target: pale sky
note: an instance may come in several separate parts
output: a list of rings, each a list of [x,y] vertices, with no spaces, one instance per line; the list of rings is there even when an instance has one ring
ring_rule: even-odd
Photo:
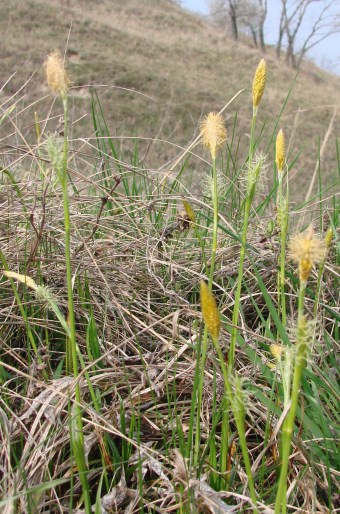
[[[331,36],[314,47],[307,53],[307,57],[311,58],[320,66],[340,75],[340,33]],[[265,27],[266,42],[270,44],[275,43],[277,39],[279,18],[280,14],[280,0],[268,0],[268,12]],[[209,0],[180,0],[181,5],[185,8],[204,14],[209,14],[208,8]],[[320,10],[321,3],[312,4],[306,14],[305,24],[301,26],[302,40],[304,35],[308,34],[308,27],[313,21]],[[333,15],[340,12],[340,0],[334,0],[332,8],[329,12]]]

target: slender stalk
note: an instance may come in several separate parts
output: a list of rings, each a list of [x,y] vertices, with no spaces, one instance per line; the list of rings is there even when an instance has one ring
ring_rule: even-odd
[[[296,353],[292,387],[290,408],[283,424],[282,435],[282,456],[281,469],[275,505],[275,514],[286,513],[287,499],[286,495],[287,487],[287,480],[291,443],[294,430],[295,419],[298,403],[302,373],[306,365],[307,349],[306,335],[307,323],[304,314],[304,302],[306,285],[306,281],[301,281],[298,302],[298,328],[296,345],[297,349]]]
[[[253,509],[255,513],[258,513],[256,493],[252,474],[250,461],[247,447],[246,443],[244,421],[244,413],[241,417],[239,414],[233,407],[233,402],[230,401],[233,412],[238,432],[239,435],[242,453],[246,470],[251,500],[253,505]],[[219,361],[221,368],[224,381],[225,389],[227,396],[226,398],[233,398],[235,394],[232,389],[229,377],[229,373],[223,358],[223,354],[221,349],[217,338],[212,337],[213,344],[218,355]]]
[[[207,274],[208,274],[208,264],[205,252],[205,249],[199,229],[196,224],[194,230],[195,232],[195,236],[197,239],[202,250],[202,256],[204,269],[204,273]]]
[[[253,507],[253,512],[258,513],[257,502],[256,494],[252,475],[251,464],[250,460],[246,441],[244,425],[244,421],[237,424],[238,431],[241,448],[245,467],[248,480],[250,495],[252,501]]]
[[[307,282],[305,280],[301,280],[300,283],[300,287],[298,299],[298,322],[304,314],[304,303],[306,286]]]
[[[253,113],[251,125],[250,142],[249,147],[248,162],[250,163],[253,157],[254,151],[255,130],[258,109],[257,105],[256,108],[254,105],[253,109]]]
[[[220,489],[222,490],[227,488],[229,480],[229,476],[227,475],[228,467],[228,454],[230,434],[229,417],[229,410],[228,402],[226,397],[222,398],[223,412],[222,416],[221,437],[220,463],[219,472],[220,470]]]
[[[322,278],[324,270],[325,264],[325,258],[320,265],[318,275],[316,289],[315,300],[313,312],[314,318],[317,316],[318,309],[320,301],[320,297],[322,284]]]
[[[253,179],[252,183],[247,185],[247,189],[246,198],[244,204],[244,213],[242,234],[241,241],[240,257],[238,275],[232,319],[232,326],[230,346],[228,359],[229,363],[229,369],[234,369],[235,351],[237,332],[237,328],[239,316],[240,300],[244,267],[244,263],[246,247],[248,226],[252,200],[255,192],[257,178]],[[253,110],[253,115],[251,125],[251,129],[248,160],[248,166],[252,166],[253,155],[254,151],[254,144],[255,130],[258,107],[254,105]]]
[[[67,371],[70,372],[70,363],[67,358],[71,357],[72,361],[72,366],[74,377],[77,378],[78,374],[78,363],[76,345],[75,317],[74,312],[72,281],[71,252],[70,247],[70,230],[71,226],[69,206],[69,202],[67,182],[67,170],[68,148],[68,140],[67,136],[68,128],[68,123],[67,119],[68,115],[68,108],[67,95],[63,96],[64,120],[64,130],[63,153],[62,170],[61,175],[59,178],[62,189],[64,218],[65,238],[65,254],[66,274],[68,294],[68,322],[70,331],[70,335],[67,339],[66,359],[67,365]],[[76,388],[76,400],[80,402],[79,384]]]
[[[330,226],[326,233],[325,240],[325,245],[326,249],[324,258],[322,259],[320,263],[317,281],[314,308],[313,310],[314,318],[316,318],[318,310],[320,299],[321,290],[322,284],[322,279],[327,255],[330,248],[333,237],[333,230]]]
[[[75,320],[72,281],[72,274],[70,240],[70,233],[71,225],[69,205],[67,175],[68,145],[68,107],[67,94],[62,95],[64,115],[64,130],[63,153],[62,167],[59,178],[62,190],[64,218],[65,240],[65,257],[66,273],[68,296],[68,314],[69,334],[67,348],[67,356],[71,355],[74,379],[78,378],[78,365]],[[79,472],[79,477],[82,484],[85,508],[86,514],[91,514],[92,510],[89,486],[86,473],[86,465],[84,457],[84,440],[82,416],[80,387],[78,379],[76,380],[75,389],[76,404],[75,411],[75,425],[73,439],[76,443],[74,445],[74,452],[77,465]]]
[[[286,326],[286,309],[285,286],[285,269],[286,247],[286,243],[288,224],[288,208],[289,204],[288,195],[288,174],[287,172],[286,189],[286,196],[284,196],[283,189],[283,173],[285,161],[285,138],[282,129],[280,129],[276,137],[275,154],[275,159],[277,167],[279,184],[278,189],[277,216],[277,225],[280,235],[280,252],[279,261],[278,284],[278,310],[282,320],[282,324]]]
[[[228,360],[230,369],[234,368],[235,351],[237,332],[237,327],[239,316],[240,299],[241,293],[244,264],[246,247],[248,226],[251,204],[251,200],[248,196],[246,199],[245,206],[242,235],[241,240],[240,256],[238,278],[237,287],[235,295],[234,307],[233,311],[232,320],[232,324],[231,337]]]
[[[197,466],[199,456],[200,438],[200,422],[202,405],[202,401],[204,381],[204,372],[206,359],[208,348],[208,332],[206,326],[205,326],[204,330],[201,356],[197,355],[201,359],[200,366],[201,373],[200,377],[197,401],[196,431],[195,436],[194,459],[194,465]],[[212,156],[212,166],[213,188],[213,229],[212,244],[211,261],[208,286],[211,292],[212,289],[213,279],[215,268],[215,264],[217,248],[218,217],[218,189],[216,165],[216,157]]]
[[[211,264],[210,268],[209,281],[209,287],[212,291],[213,275],[214,277],[216,255],[217,249],[217,242],[218,220],[218,186],[217,181],[216,162],[216,158],[212,158],[212,166],[213,188],[213,228],[212,247]]]
[[[278,208],[280,211],[280,227],[279,225],[280,233],[280,268],[278,276],[278,285],[279,307],[281,312],[281,316],[282,322],[285,327],[286,324],[286,310],[285,287],[285,267],[286,249],[286,245],[288,226],[288,213],[287,209],[288,205],[288,192],[285,198],[283,194],[282,177],[282,172],[279,172],[279,187]]]
[[[208,331],[205,325],[204,329],[202,349],[201,353],[198,353],[197,357],[200,361],[199,366],[199,371],[200,375],[197,396],[196,419],[195,443],[194,446],[194,465],[197,469],[199,459],[200,439],[200,435],[201,433],[200,428],[200,424],[202,405],[203,390],[204,380],[204,372],[207,353],[208,347]]]

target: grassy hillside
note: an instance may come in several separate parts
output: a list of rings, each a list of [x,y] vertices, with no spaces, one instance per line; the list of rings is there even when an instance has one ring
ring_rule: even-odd
[[[336,187],[328,188],[340,177],[340,158],[336,148],[338,80],[307,63],[297,77],[268,51],[265,60],[246,44],[227,41],[202,19],[186,13],[171,1],[13,1],[0,4],[3,55],[0,98],[0,514],[239,514],[328,514],[339,509],[338,485],[339,381],[339,238],[340,204]],[[62,58],[53,52],[42,66],[50,49],[67,47],[68,81]],[[235,94],[235,100],[220,115],[210,111],[219,111]]]
[[[172,144],[183,144],[196,134],[198,122],[203,113],[221,109],[239,89],[246,89],[225,113],[229,137],[232,133],[236,112],[240,149],[244,150],[248,145],[249,135],[247,127],[251,106],[247,100],[253,72],[260,57],[259,52],[246,44],[228,40],[201,18],[183,10],[170,0],[151,1],[128,0],[123,2],[110,0],[97,1],[75,0],[13,0],[0,3],[0,29],[4,37],[2,43],[2,81],[11,78],[2,94],[5,98],[17,91],[29,79],[24,89],[25,97],[19,108],[39,99],[34,108],[42,120],[46,109],[51,103],[51,98],[40,100],[47,92],[43,79],[42,63],[47,52],[56,48],[66,51],[68,66],[74,85],[72,100],[77,119],[85,114],[89,123],[74,124],[73,131],[75,136],[90,137],[93,131],[90,115],[91,107],[91,85],[95,85],[105,112],[105,116],[111,135],[160,139],[144,146],[147,153],[145,166],[154,169],[165,165],[177,153]],[[291,87],[295,83],[278,125],[284,129],[289,141],[290,162],[300,155],[295,170],[297,185],[307,188],[319,156],[319,147],[328,132],[327,140],[320,163],[325,186],[335,181],[336,162],[335,139],[339,131],[339,114],[333,115],[340,101],[339,78],[322,71],[307,62],[296,78],[294,71],[275,59],[274,52],[269,49],[266,58],[269,65],[268,82],[260,122],[265,125],[263,136],[271,134]],[[29,109],[26,117],[21,116],[20,126],[32,125],[33,109]],[[128,138],[122,140],[124,148],[131,148]],[[49,122],[47,129],[52,131],[57,123]],[[196,161],[192,166],[199,169],[201,165]],[[267,148],[260,144],[261,151],[268,152]]]

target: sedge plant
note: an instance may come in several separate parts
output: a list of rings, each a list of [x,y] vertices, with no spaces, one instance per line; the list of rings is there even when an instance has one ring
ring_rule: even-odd
[[[290,400],[286,417],[283,422],[282,432],[281,453],[281,467],[275,506],[275,514],[285,514],[287,510],[287,485],[288,469],[292,439],[294,431],[295,419],[298,406],[299,394],[302,375],[307,363],[313,335],[313,323],[307,319],[305,312],[305,294],[307,282],[314,265],[323,261],[325,257],[325,242],[315,236],[312,226],[303,234],[298,234],[291,238],[289,246],[289,257],[298,265],[299,281],[299,289],[296,334],[296,340],[294,348],[294,356],[293,373],[290,394]]]
[[[254,76],[252,89],[253,107],[253,113],[251,125],[251,129],[247,169],[246,188],[246,192],[244,204],[243,225],[241,239],[240,257],[237,282],[232,319],[232,324],[231,337],[228,361],[231,370],[234,367],[235,349],[239,316],[240,300],[246,250],[247,236],[250,212],[252,202],[260,175],[261,169],[263,168],[265,160],[263,156],[257,156],[254,160],[254,137],[258,107],[263,94],[266,82],[266,63],[264,59],[261,59]]]
[[[89,486],[87,478],[84,454],[84,439],[81,404],[81,396],[78,378],[78,364],[74,307],[73,294],[70,234],[71,226],[68,190],[68,173],[67,169],[68,159],[68,95],[70,80],[59,52],[55,51],[47,56],[45,63],[45,70],[47,83],[51,91],[57,94],[61,97],[63,105],[64,126],[63,143],[62,153],[57,145],[53,145],[53,140],[49,147],[49,152],[53,168],[56,171],[62,192],[65,236],[65,254],[66,276],[68,296],[68,324],[69,328],[66,347],[66,353],[67,371],[69,372],[71,367],[68,359],[71,357],[73,375],[75,379],[75,394],[76,402],[72,411],[73,418],[72,429],[74,433],[71,439],[75,458],[79,473],[79,477],[82,485],[85,508],[85,513],[89,514],[92,512]]]
[[[212,189],[213,195],[213,229],[212,240],[211,259],[209,273],[209,290],[212,290],[213,279],[215,268],[215,264],[217,248],[218,216],[218,185],[216,163],[216,159],[217,149],[222,146],[226,139],[227,134],[222,116],[218,113],[210,112],[201,123],[200,127],[203,146],[210,150],[212,162],[212,173],[213,185]],[[204,370],[208,345],[208,335],[206,327],[204,331],[202,348],[197,357],[199,366],[198,367],[200,374],[197,397],[196,424],[195,444],[194,457],[194,464],[197,465],[198,459],[200,440],[200,423],[204,376]],[[185,208],[190,220],[194,219],[192,211],[188,212],[188,204]]]

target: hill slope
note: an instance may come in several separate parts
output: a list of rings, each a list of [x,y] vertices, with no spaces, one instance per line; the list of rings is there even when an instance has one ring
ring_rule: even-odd
[[[227,40],[203,19],[186,11],[170,0],[125,1],[53,0],[12,0],[0,6],[0,30],[5,36],[3,43],[2,76],[4,81],[16,73],[4,90],[5,98],[19,89],[36,69],[36,72],[24,89],[26,105],[48,93],[44,84],[42,64],[47,53],[54,48],[67,49],[68,68],[75,87],[73,93],[74,115],[76,119],[90,112],[90,89],[84,85],[106,83],[107,87],[97,87],[111,134],[161,139],[184,145],[195,133],[200,116],[207,111],[221,109],[239,89],[247,89],[225,113],[230,134],[236,110],[238,114],[237,134],[240,138],[241,150],[247,146],[251,110],[250,91],[253,74],[261,55],[248,45]],[[319,139],[324,137],[340,99],[338,78],[320,70],[310,63],[305,63],[304,70],[299,73],[280,122],[290,142],[292,158],[302,151],[297,168],[299,183],[308,184],[317,159]],[[266,58],[268,65],[267,86],[259,116],[261,124],[266,121],[265,133],[271,133],[295,76],[295,71],[276,60],[274,52],[269,48]],[[339,130],[339,114],[334,117],[322,162],[322,169],[329,182],[333,182],[335,175],[335,137]],[[174,154],[167,143],[157,143],[149,154],[153,161],[146,164],[154,168],[159,166]],[[50,98],[38,103],[35,108],[41,120],[45,118],[46,106],[52,102]],[[83,123],[73,128],[76,135],[89,136],[93,127],[85,129]],[[26,123],[32,123],[32,111]]]

